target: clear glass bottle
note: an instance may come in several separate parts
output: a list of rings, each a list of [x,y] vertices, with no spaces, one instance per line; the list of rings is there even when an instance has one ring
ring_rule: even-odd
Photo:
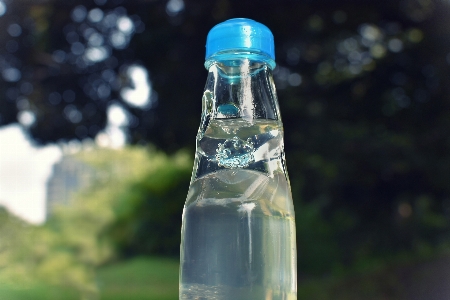
[[[275,64],[272,33],[264,25],[248,19],[232,19],[215,26],[208,35],[206,60],[205,65],[209,72],[202,100],[201,124],[197,136],[197,144],[194,168],[183,215],[180,268],[180,299],[254,300],[296,300],[296,251],[294,210],[285,162],[283,140],[283,130],[272,73]]]

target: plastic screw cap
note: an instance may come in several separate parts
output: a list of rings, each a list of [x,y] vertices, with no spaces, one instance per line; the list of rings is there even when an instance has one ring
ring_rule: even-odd
[[[233,18],[218,24],[211,29],[207,36],[206,51],[206,59],[218,52],[229,50],[241,50],[258,51],[263,53],[275,60],[274,49],[274,40],[273,35],[269,28],[262,24],[253,20],[245,18]]]

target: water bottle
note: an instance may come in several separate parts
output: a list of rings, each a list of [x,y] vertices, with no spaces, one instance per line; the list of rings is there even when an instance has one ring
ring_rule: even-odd
[[[188,300],[289,300],[296,299],[296,248],[294,210],[285,160],[282,123],[272,73],[275,66],[273,36],[270,30],[264,25],[249,19],[238,18],[228,20],[213,27],[207,37],[205,66],[209,73],[202,99],[201,122],[196,139],[196,149],[193,173],[183,213],[180,267],[179,299]]]

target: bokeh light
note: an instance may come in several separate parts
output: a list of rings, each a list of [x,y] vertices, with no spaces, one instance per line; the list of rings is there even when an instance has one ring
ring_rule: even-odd
[[[5,3],[3,2],[5,1],[0,1],[0,17],[4,15],[6,12],[7,8]]]
[[[129,84],[130,87],[126,87],[122,88],[121,93],[121,97],[128,103],[133,106],[143,108],[147,107],[152,104],[150,103],[151,95],[151,88],[147,70],[143,66],[137,65],[133,65],[128,67],[125,72],[128,78]]]

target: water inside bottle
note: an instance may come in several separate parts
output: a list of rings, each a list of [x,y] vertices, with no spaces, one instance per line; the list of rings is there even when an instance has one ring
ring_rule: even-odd
[[[269,300],[296,300],[296,254],[294,214],[289,186],[285,173],[282,143],[282,131],[281,122],[269,120],[248,122],[242,119],[212,120],[204,133],[198,136],[197,156],[198,168],[197,174],[191,184],[183,214],[180,279],[180,299],[248,300],[254,299]]]

